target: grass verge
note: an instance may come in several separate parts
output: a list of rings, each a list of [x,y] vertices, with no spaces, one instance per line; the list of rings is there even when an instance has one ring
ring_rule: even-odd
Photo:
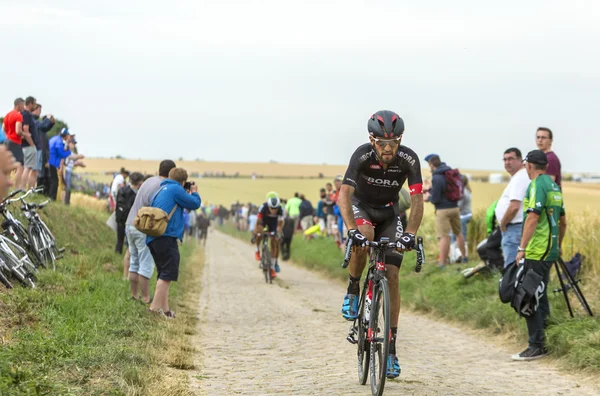
[[[465,264],[450,266],[444,270],[440,270],[435,266],[436,245],[433,221],[425,221],[419,233],[424,236],[427,253],[426,262],[420,275],[414,272],[415,255],[412,251],[406,254],[401,270],[400,283],[403,306],[418,312],[431,314],[448,320],[461,322],[475,328],[483,329],[494,334],[508,336],[525,344],[527,339],[527,330],[525,320],[519,317],[509,305],[501,303],[498,296],[498,285],[499,275],[480,275],[466,280],[457,270],[466,268]],[[574,319],[569,318],[563,295],[550,292],[548,295],[551,306],[551,325],[547,328],[548,346],[564,368],[581,370],[585,369],[596,375],[600,370],[600,321],[594,318],[586,317],[581,314]],[[307,241],[297,234],[292,240],[291,259],[295,263],[311,269],[323,272],[336,279],[347,280],[347,271],[341,268],[343,254],[331,240],[321,239]],[[595,290],[599,283],[588,273],[585,278],[583,291],[596,314],[600,306]],[[249,241],[249,233],[237,231],[232,225],[228,224],[218,229],[231,235]],[[553,271],[549,290],[553,290],[559,286]],[[573,305],[579,307],[579,303],[571,299]],[[473,259],[469,266],[475,266]]]
[[[202,271],[203,251],[193,243],[184,244],[181,249],[180,281],[171,286],[171,305],[178,317],[171,322],[148,314],[144,305],[129,299],[128,282],[122,281],[122,258],[113,252],[114,234],[104,223],[107,215],[82,208],[68,208],[56,203],[43,209],[43,216],[54,232],[60,244],[66,247],[65,259],[58,262],[56,272],[43,271],[38,282],[39,288],[34,290],[21,288],[0,291],[0,304],[3,314],[0,320],[0,394],[89,395],[189,395],[186,370],[193,369],[194,349],[189,346],[189,335],[195,333],[198,290],[194,290]]]

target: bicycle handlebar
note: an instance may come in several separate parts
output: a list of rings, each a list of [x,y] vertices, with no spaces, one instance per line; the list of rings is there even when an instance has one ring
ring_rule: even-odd
[[[420,272],[425,258],[423,243],[423,238],[419,235],[416,239],[415,251],[417,256],[416,259],[415,272]],[[397,245],[396,242],[388,242],[382,243],[374,241],[367,241],[367,245],[376,248],[391,249],[395,249]],[[346,245],[346,250],[343,263],[342,264],[342,268],[347,268],[352,254],[352,249],[353,241],[350,237]]]

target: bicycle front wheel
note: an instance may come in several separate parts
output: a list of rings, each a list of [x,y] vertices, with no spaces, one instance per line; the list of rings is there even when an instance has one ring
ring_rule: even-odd
[[[387,370],[387,362],[389,351],[389,345],[391,336],[390,317],[390,298],[388,285],[386,279],[382,279],[374,288],[371,315],[370,329],[372,334],[372,338],[370,348],[370,379],[372,394],[376,396],[382,396],[384,389]]]
[[[359,382],[361,385],[365,385],[368,377],[369,369],[369,364],[370,344],[367,337],[369,318],[366,314],[366,294],[368,287],[368,280],[366,280],[361,294],[359,308],[359,315],[356,321],[356,324],[358,336],[357,365]]]
[[[263,255],[262,253],[263,263],[263,271],[265,278],[265,282],[268,283],[272,283],[271,274],[271,256],[268,247],[264,249],[263,250]]]

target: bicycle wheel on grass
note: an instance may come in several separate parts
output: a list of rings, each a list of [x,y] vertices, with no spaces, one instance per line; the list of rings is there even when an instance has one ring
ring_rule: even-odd
[[[47,259],[47,255],[45,253],[45,249],[44,244],[42,240],[41,232],[38,226],[30,222],[28,229],[28,234],[31,247],[30,252],[31,250],[32,255],[41,266],[45,268],[48,268],[49,263]]]
[[[369,317],[365,317],[366,295],[368,287],[368,281],[367,279],[361,293],[359,307],[359,315],[354,325],[357,326],[358,339],[357,346],[357,365],[359,382],[361,385],[365,385],[368,377],[369,369],[370,344],[367,338],[367,334]]]
[[[12,284],[8,279],[4,272],[5,270],[8,271],[8,268],[6,268],[4,262],[3,262],[1,263],[0,264],[0,282],[8,289],[13,288]]]
[[[373,299],[371,309],[371,320],[370,327],[373,333],[370,348],[370,379],[372,394],[376,396],[382,396],[384,389],[387,370],[387,363],[391,331],[390,322],[390,298],[388,286],[386,279],[382,279],[374,288],[373,293]]]

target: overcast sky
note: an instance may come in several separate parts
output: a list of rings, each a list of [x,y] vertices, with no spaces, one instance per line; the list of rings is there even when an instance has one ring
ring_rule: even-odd
[[[210,160],[346,164],[356,146],[367,141],[366,121],[378,109],[394,110],[403,117],[407,128],[402,142],[416,151],[421,158],[433,151],[452,166],[474,169],[502,169],[503,149],[516,145],[524,152],[535,148],[535,129],[543,124],[555,132],[554,147],[566,171],[598,171],[600,93],[600,1],[509,0],[495,3],[476,1],[332,1],[326,0],[206,1],[106,0],[93,2],[74,0],[0,0],[0,42],[0,102],[7,113],[15,97],[34,95],[48,112],[68,122],[72,131],[78,135],[80,150],[89,156],[113,156],[119,154],[129,158],[159,159],[166,157]]]

